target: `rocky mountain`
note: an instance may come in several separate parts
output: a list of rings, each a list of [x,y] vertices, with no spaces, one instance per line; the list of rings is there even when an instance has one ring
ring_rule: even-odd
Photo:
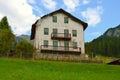
[[[104,34],[99,37],[88,43],[85,43],[86,53],[90,55],[92,54],[106,56],[112,57],[116,57],[120,58],[120,25],[117,26],[113,28],[108,29]]]
[[[118,27],[108,29],[103,35],[105,37],[120,37],[120,25],[116,26]]]
[[[21,36],[16,36],[16,41],[18,42],[24,40],[25,40],[33,44],[33,40],[30,40],[30,36],[28,35],[19,35]]]

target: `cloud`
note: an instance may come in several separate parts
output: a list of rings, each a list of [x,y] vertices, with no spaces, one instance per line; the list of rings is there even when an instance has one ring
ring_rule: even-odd
[[[83,0],[83,4],[88,4],[90,1],[91,0]]]
[[[81,13],[82,16],[87,19],[87,21],[89,25],[90,26],[94,26],[98,24],[99,22],[100,24],[101,19],[101,15],[103,12],[103,8],[100,6],[95,7],[97,8],[87,8],[87,10],[82,12]]]
[[[75,11],[76,7],[78,7],[80,4],[79,0],[63,0],[64,5],[66,6],[68,11],[73,12]]]
[[[9,23],[11,26],[14,33],[18,35],[25,34],[30,31],[31,27],[32,24],[36,21],[38,17],[34,15],[32,9],[33,9],[31,5],[28,4],[27,0],[0,0],[0,18],[4,17],[2,16],[7,16]]]
[[[42,0],[42,2],[45,8],[47,8],[49,10],[55,10],[56,8],[57,3],[53,0]]]
[[[92,36],[100,36],[102,34],[99,32],[93,32],[89,34]]]
[[[35,0],[27,0],[28,3],[32,4],[36,4]]]

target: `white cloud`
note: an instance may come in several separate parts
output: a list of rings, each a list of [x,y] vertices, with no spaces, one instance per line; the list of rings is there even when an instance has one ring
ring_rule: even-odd
[[[92,36],[100,36],[102,34],[99,32],[93,32],[89,34]]]
[[[36,4],[35,0],[27,0],[28,3],[32,4]]]
[[[18,35],[25,34],[29,31],[30,31],[31,27],[32,24],[36,21],[38,17],[34,15],[32,10],[32,6],[28,4],[27,0],[0,0],[0,18],[4,17],[2,16],[7,16],[8,18],[9,23],[11,26],[14,33]]]
[[[88,4],[90,1],[91,0],[83,0],[83,4]]]
[[[75,11],[76,7],[78,7],[80,5],[79,2],[80,4],[79,0],[63,0],[64,5],[66,6],[68,11],[72,12]]]
[[[103,8],[100,6],[95,7],[97,8],[87,8],[87,10],[82,12],[81,13],[82,16],[87,19],[87,21],[89,25],[90,26],[94,26],[98,24],[101,20],[101,15],[103,12]]]
[[[53,0],[42,0],[42,2],[45,8],[50,9],[48,10],[52,10],[56,9],[56,7],[57,3]]]

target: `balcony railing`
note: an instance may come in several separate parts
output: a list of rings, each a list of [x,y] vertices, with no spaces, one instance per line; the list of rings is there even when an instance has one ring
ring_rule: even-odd
[[[62,40],[71,40],[71,34],[67,33],[69,34],[61,33],[52,33],[51,35],[51,39],[55,39]]]
[[[77,47],[71,47],[59,46],[55,46],[57,47],[50,45],[41,45],[41,51],[44,52],[63,52],[76,53],[81,53],[81,48]]]

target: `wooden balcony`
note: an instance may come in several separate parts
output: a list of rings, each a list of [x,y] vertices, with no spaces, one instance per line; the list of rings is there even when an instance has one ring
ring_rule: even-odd
[[[65,54],[70,53],[75,53],[80,54],[81,52],[81,48],[77,47],[69,47],[59,46],[55,47],[51,45],[41,45],[41,52],[58,52],[62,54],[63,53],[67,53]]]
[[[62,40],[71,40],[71,34],[59,33],[52,33],[51,35],[51,39]]]

